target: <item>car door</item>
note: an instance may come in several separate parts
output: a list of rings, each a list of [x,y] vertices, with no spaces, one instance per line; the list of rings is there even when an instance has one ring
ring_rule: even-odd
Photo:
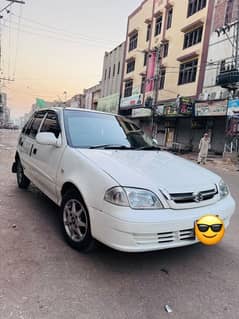
[[[53,133],[55,137],[59,139],[60,143],[59,147],[54,146],[50,145],[42,145],[36,142],[35,140],[31,156],[33,161],[36,168],[36,179],[38,187],[50,198],[54,201],[57,199],[56,194],[56,180],[57,172],[60,160],[62,156],[64,150],[64,146],[62,144],[62,135],[57,113],[54,111],[49,111],[44,119],[44,120],[39,131]]]
[[[33,161],[31,156],[33,149],[35,138],[40,127],[42,121],[46,113],[45,111],[35,112],[34,114],[27,123],[23,129],[23,133],[21,135],[19,139],[18,145],[21,162],[23,166],[24,170],[24,174],[34,183],[35,177],[35,165]]]

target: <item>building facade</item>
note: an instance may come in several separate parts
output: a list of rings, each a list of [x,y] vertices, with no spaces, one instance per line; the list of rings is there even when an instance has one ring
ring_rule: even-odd
[[[88,109],[96,110],[98,105],[98,103],[101,93],[101,81],[100,83],[96,85],[84,90],[85,102],[85,108]]]
[[[238,23],[239,5],[239,0],[216,0],[215,4],[210,37],[207,62],[203,90],[202,94],[199,96],[199,100],[196,104],[198,118],[208,130],[211,136],[212,145],[212,149],[221,153],[224,151],[224,147],[227,140],[227,134],[226,134],[228,122],[228,108],[231,104],[230,100],[239,98],[239,73],[238,46],[237,42],[239,37],[239,27]]]
[[[121,101],[120,106],[120,113],[135,118],[141,118],[141,122],[145,129],[151,131],[150,125],[152,116],[152,110],[144,110],[148,107],[153,108],[155,120],[154,137],[158,139],[159,143],[170,147],[177,143],[192,148],[198,144],[202,132],[198,129],[199,125],[193,121],[193,103],[202,91],[207,59],[214,4],[214,0],[182,0],[178,1],[166,0],[146,0],[129,16],[126,40],[126,49]]]
[[[105,52],[103,67],[101,85],[101,95],[99,100],[97,110],[102,111],[114,113],[118,113],[119,102],[120,100],[120,96],[122,77],[123,64],[125,48],[125,44],[124,42],[109,52]]]
[[[65,104],[67,107],[78,108],[85,108],[85,95],[83,94],[77,94],[75,95],[67,101],[66,100]]]

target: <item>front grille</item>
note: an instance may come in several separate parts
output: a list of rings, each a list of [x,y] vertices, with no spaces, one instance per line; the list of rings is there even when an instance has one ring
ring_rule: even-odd
[[[143,245],[166,244],[171,243],[185,241],[194,241],[195,239],[194,229],[188,229],[184,230],[176,231],[172,232],[168,232],[153,234],[134,234],[134,237],[138,245]]]
[[[217,189],[212,189],[208,190],[199,192],[191,193],[178,193],[170,194],[170,199],[176,203],[177,204],[196,203],[201,202],[212,199],[218,193]]]

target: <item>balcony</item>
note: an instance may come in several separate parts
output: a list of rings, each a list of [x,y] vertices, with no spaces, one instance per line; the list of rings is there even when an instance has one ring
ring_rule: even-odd
[[[239,70],[235,69],[231,69],[231,70],[220,71],[220,72],[216,79],[216,85],[220,86],[224,88],[230,89],[234,89],[238,87],[239,81]]]

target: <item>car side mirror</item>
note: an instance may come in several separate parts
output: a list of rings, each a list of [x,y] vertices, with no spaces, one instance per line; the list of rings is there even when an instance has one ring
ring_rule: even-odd
[[[60,147],[61,145],[61,137],[59,136],[58,140],[53,133],[47,132],[41,132],[36,135],[36,139],[37,143],[38,143],[42,145],[51,145],[56,147]]]

